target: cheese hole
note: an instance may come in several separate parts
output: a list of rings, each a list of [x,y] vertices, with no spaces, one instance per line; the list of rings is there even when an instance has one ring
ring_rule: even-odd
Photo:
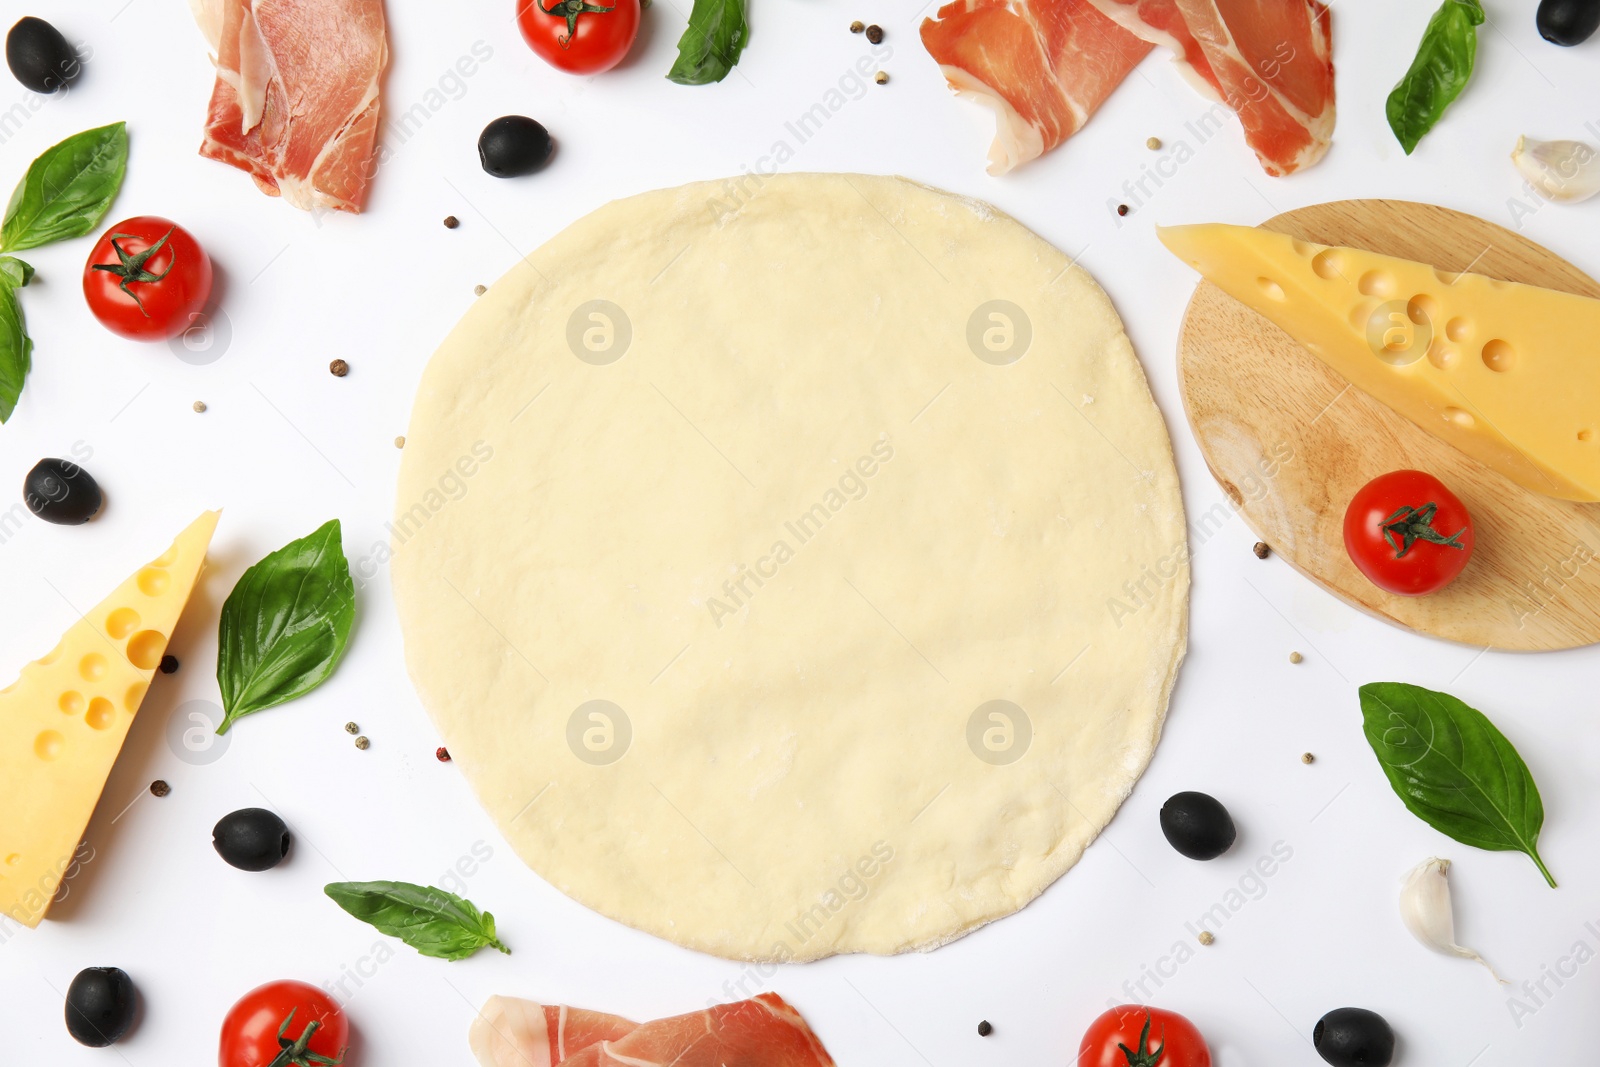
[[[127,711],[136,713],[141,705],[149,684],[145,682],[139,682],[130,686],[124,697],[124,705]]]
[[[145,630],[133,636],[129,641],[127,648],[127,658],[139,670],[154,670],[159,666],[166,644],[166,636],[157,631]]]
[[[69,690],[61,694],[58,703],[60,710],[65,714],[75,716],[83,713],[86,706],[85,699],[81,693]]]
[[[1335,280],[1343,277],[1343,261],[1337,250],[1327,249],[1315,256],[1312,261],[1312,270],[1320,277],[1327,280]]]
[[[1271,279],[1264,277],[1258,277],[1256,282],[1266,296],[1280,302],[1286,299],[1284,291],[1280,285]]]
[[[51,730],[46,730],[38,734],[34,741],[34,753],[40,760],[53,761],[60,756],[65,746],[65,741],[61,733]]]
[[[6,856],[5,860],[6,866],[15,866],[19,864],[22,858],[19,853],[12,853]]]
[[[1292,249],[1297,255],[1306,256],[1312,255],[1312,246],[1297,238],[1291,238],[1291,245]]]
[[[106,627],[108,635],[114,639],[119,640],[127,637],[137,629],[141,621],[137,612],[130,608],[120,608],[113,611],[107,618]]]
[[[1436,367],[1440,369],[1446,369],[1455,361],[1456,351],[1439,339],[1435,339],[1430,346],[1427,353],[1429,361]]]
[[[169,567],[177,561],[179,550],[177,545],[173,545],[160,557],[151,563],[150,566],[164,568]]]
[[[137,579],[137,585],[144,594],[154,597],[162,595],[170,585],[171,580],[166,571],[156,567],[147,567],[139,572]]]
[[[1419,326],[1431,326],[1439,317],[1440,312],[1438,302],[1432,297],[1426,294],[1419,294],[1412,297],[1407,306],[1407,314],[1412,323]]]
[[[1489,369],[1498,373],[1503,373],[1511,370],[1515,362],[1516,354],[1514,348],[1506,341],[1497,338],[1487,341],[1482,350],[1482,358],[1484,363]]]
[[[1350,312],[1349,321],[1353,327],[1365,334],[1375,326],[1377,326],[1381,334],[1383,323],[1375,320],[1375,315],[1379,306],[1370,301],[1364,301],[1355,305]]]
[[[1577,438],[1580,442],[1589,442],[1593,440],[1594,436],[1594,431],[1590,429],[1583,429],[1578,431]]]
[[[1472,332],[1471,320],[1458,316],[1450,319],[1446,325],[1446,334],[1450,340],[1460,343],[1470,339]]]
[[[1445,419],[1455,425],[1464,429],[1471,429],[1475,424],[1475,419],[1470,413],[1462,409],[1454,407],[1446,407],[1443,413]]]
[[[1434,274],[1437,280],[1445,285],[1453,285],[1462,275],[1440,270],[1435,267]]]
[[[1393,292],[1395,287],[1393,278],[1387,271],[1374,270],[1363,273],[1358,282],[1358,290],[1365,295],[1372,296],[1388,296]]]
[[[84,721],[92,728],[96,730],[104,730],[110,727],[115,719],[114,708],[110,701],[102,697],[97,697],[90,701]]]
[[[108,663],[105,657],[97,653],[92,653],[83,657],[79,665],[79,673],[86,681],[97,681],[104,677],[108,669]]]

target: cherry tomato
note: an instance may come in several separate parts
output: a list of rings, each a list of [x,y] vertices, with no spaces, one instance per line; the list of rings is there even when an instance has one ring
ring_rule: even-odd
[[[1399,470],[1376,477],[1355,494],[1344,516],[1343,533],[1347,553],[1360,571],[1378,587],[1398,595],[1417,596],[1435,592],[1454,580],[1467,565],[1474,547],[1474,529],[1469,513],[1461,501],[1434,476],[1415,470]]]
[[[1084,1036],[1073,1067],[1211,1067],[1211,1058],[1208,1047],[1198,1029],[1182,1015],[1161,1009],[1124,1005],[1106,1011],[1093,1022]]]
[[[187,330],[210,298],[214,272],[209,257],[190,233],[170,220],[154,216],[142,216],[122,221],[107,231],[93,249],[84,270],[83,289],[91,311],[106,328],[125,338],[150,341],[164,340]]]
[[[341,1062],[349,1039],[349,1025],[341,1009],[326,993],[306,983],[290,980],[268,983],[249,992],[234,1005],[225,1018],[221,1032],[218,1065],[222,1067],[327,1067]]]
[[[583,0],[518,0],[517,20],[524,39],[535,53],[557,68],[571,73],[588,75],[601,73],[614,67],[630,50],[638,34],[641,18],[641,0],[612,0],[608,3]]]

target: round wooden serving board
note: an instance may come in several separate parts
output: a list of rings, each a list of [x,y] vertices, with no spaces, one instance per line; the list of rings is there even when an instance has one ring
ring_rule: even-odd
[[[1398,625],[1453,641],[1508,650],[1537,651],[1563,649],[1600,642],[1600,504],[1577,504],[1531,493],[1417,427],[1350,383],[1257,313],[1202,280],[1185,314],[1178,351],[1180,383],[1188,417],[1208,466],[1252,529],[1291,565],[1346,601]],[[1600,298],[1600,283],[1539,245],[1485,220],[1437,206],[1389,200],[1352,200],[1313,206],[1272,217],[1262,227],[1320,244],[1353,246],[1438,266]],[[1406,467],[1432,472],[1457,493],[1475,518],[1477,541],[1473,558],[1461,577],[1436,595],[1414,598],[1392,596],[1374,586],[1350,563],[1343,546],[1342,521],[1347,502],[1362,485],[1379,474]]]

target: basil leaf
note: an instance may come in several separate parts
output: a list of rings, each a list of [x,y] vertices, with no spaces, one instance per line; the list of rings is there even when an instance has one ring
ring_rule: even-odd
[[[732,70],[748,41],[749,29],[746,17],[745,0],[695,0],[688,25],[678,43],[679,56],[667,76],[671,81],[686,85],[700,85],[721,81]]]
[[[393,881],[331,883],[324,892],[348,913],[370,924],[386,935],[397,937],[424,956],[460,961],[487,946],[509,955],[511,951],[497,939],[494,919],[491,913],[482,912],[469,901],[441,889]]]
[[[14,411],[31,365],[32,340],[26,333],[23,316],[15,286],[10,280],[9,263],[20,263],[20,261],[0,258],[0,268],[7,270],[7,277],[0,281],[0,423],[7,422]],[[32,268],[26,268],[26,277],[31,277]]]
[[[124,122],[75,134],[49,149],[34,161],[14,192],[0,226],[0,246],[9,251],[19,251],[90,233],[111,205],[123,181],[128,157],[128,139]]]
[[[18,288],[25,287],[32,279],[34,275],[34,268],[28,263],[10,256],[0,256],[0,285]]]
[[[1386,109],[1389,125],[1408,156],[1464,89],[1474,69],[1478,27],[1486,17],[1479,0],[1446,0],[1430,20],[1411,66],[1387,99]]]
[[[226,715],[217,732],[225,733],[236,719],[305,695],[329,678],[346,648],[354,617],[354,586],[341,544],[341,525],[333,519],[314,532],[265,557],[246,571],[223,604],[219,632],[218,679]]]
[[[1556,883],[1537,852],[1537,840],[1545,816],[1536,782],[1514,747],[1485,716],[1453,696],[1402,683],[1371,683],[1359,689],[1366,736],[1394,790],[1410,811],[1434,828],[1467,845],[1493,851],[1521,851],[1530,857],[1553,888]]]

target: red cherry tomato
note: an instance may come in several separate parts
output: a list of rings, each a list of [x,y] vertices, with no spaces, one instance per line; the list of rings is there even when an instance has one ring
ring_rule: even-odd
[[[518,0],[517,21],[524,38],[533,51],[557,68],[571,73],[588,75],[601,73],[614,67],[630,50],[638,34],[641,18],[640,0],[529,0]]]
[[[142,216],[122,221],[107,231],[93,249],[84,270],[83,289],[91,311],[106,328],[125,338],[152,341],[164,340],[187,330],[210,298],[214,272],[209,257],[190,233],[170,220],[153,216]]]
[[[1085,1034],[1073,1067],[1211,1067],[1211,1057],[1205,1041],[1197,1028],[1182,1015],[1161,1009],[1124,1005],[1108,1010],[1096,1019]]]
[[[1354,495],[1345,515],[1343,532],[1346,549],[1357,568],[1378,587],[1398,595],[1417,596],[1435,592],[1454,580],[1469,562],[1474,546],[1474,527],[1466,507],[1439,479],[1418,470],[1400,470],[1378,476]]]
[[[342,1060],[349,1038],[349,1025],[339,1006],[320,989],[299,981],[281,981],[265,984],[244,995],[227,1014],[222,1027],[218,1060],[219,1067],[266,1067],[279,1062],[297,1067],[324,1067]],[[279,1061],[287,1049],[294,1049],[287,1058]]]

